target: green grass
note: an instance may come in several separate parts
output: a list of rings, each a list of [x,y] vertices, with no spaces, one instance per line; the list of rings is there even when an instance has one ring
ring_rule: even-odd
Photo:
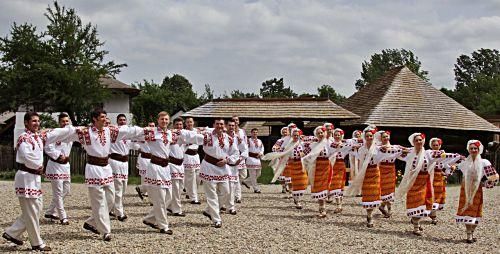
[[[274,176],[273,169],[269,166],[267,161],[262,161],[262,168],[261,175],[258,179],[258,183],[263,184],[270,184],[271,181]]]

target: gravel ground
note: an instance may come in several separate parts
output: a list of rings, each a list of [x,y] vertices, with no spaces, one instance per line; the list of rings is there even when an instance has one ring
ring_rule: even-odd
[[[125,209],[130,219],[123,223],[112,219],[112,242],[106,242],[82,229],[82,224],[90,214],[87,190],[83,184],[72,184],[72,196],[67,197],[65,204],[72,223],[68,226],[61,226],[44,220],[41,225],[42,237],[57,253],[241,253],[263,253],[290,252],[313,253],[336,253],[356,251],[360,253],[386,253],[393,252],[402,253],[429,252],[440,253],[447,252],[458,253],[475,252],[480,253],[493,252],[500,253],[497,248],[500,241],[500,188],[485,190],[484,217],[476,232],[477,243],[471,245],[464,243],[465,235],[464,225],[454,224],[454,216],[458,203],[459,187],[448,187],[448,206],[437,216],[440,220],[439,225],[431,225],[427,219],[424,223],[424,234],[421,238],[411,234],[412,227],[405,215],[403,203],[395,203],[394,216],[390,219],[383,219],[378,211],[375,216],[375,227],[370,229],[365,226],[365,211],[358,205],[360,198],[346,198],[343,213],[339,215],[333,214],[334,205],[328,205],[328,217],[323,219],[316,218],[317,204],[311,201],[309,195],[304,196],[305,206],[302,210],[294,209],[292,200],[280,193],[280,186],[274,185],[262,186],[263,194],[255,194],[245,190],[243,202],[239,207],[239,213],[235,215],[223,214],[223,227],[219,229],[211,228],[211,222],[201,214],[206,205],[202,196],[202,205],[192,205],[183,201],[186,217],[169,217],[169,222],[174,234],[170,236],[158,233],[141,223],[143,217],[151,207],[144,203],[135,195],[134,186],[129,186],[125,199]],[[21,212],[13,190],[13,181],[0,182],[0,193],[3,201],[0,210],[0,224],[2,228],[8,227]],[[30,247],[28,243],[16,248],[8,243],[2,238],[0,242],[0,252],[26,252]],[[48,205],[51,198],[50,184],[44,183],[44,210]]]

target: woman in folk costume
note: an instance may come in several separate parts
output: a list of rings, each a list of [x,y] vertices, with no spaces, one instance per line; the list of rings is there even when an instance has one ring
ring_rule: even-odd
[[[360,161],[360,165],[359,172],[353,180],[351,186],[347,189],[346,194],[351,196],[355,196],[361,194],[363,207],[367,212],[367,227],[371,228],[373,226],[372,216],[373,210],[381,204],[380,173],[378,163],[382,160],[386,158],[387,154],[381,153],[374,140],[374,138],[378,131],[375,126],[372,125],[365,128],[363,132],[363,145],[357,151],[353,153]]]
[[[456,167],[463,173],[463,179],[460,192],[459,205],[456,217],[456,223],[465,223],[467,236],[467,243],[472,243],[476,241],[473,234],[482,216],[483,196],[483,192],[482,187],[493,188],[498,181],[499,175],[488,160],[480,158],[484,148],[481,142],[477,140],[470,140],[467,144],[467,149],[470,155]]]
[[[330,158],[330,163],[332,170],[331,181],[329,187],[329,197],[334,197],[336,202],[337,206],[333,213],[340,213],[342,210],[343,194],[345,185],[346,175],[346,168],[344,158],[351,152],[353,144],[348,144],[343,142],[344,132],[342,129],[336,128],[333,132],[333,140],[330,144],[330,148],[339,150],[333,154]]]
[[[303,143],[300,139],[302,132],[300,129],[296,128],[292,130],[292,141],[280,152],[275,152],[269,153],[262,157],[262,160],[269,160],[273,159],[279,161],[274,166],[275,175],[271,182],[275,182],[284,170],[288,170],[291,172],[292,182],[292,194],[295,206],[298,209],[302,209],[302,204],[300,203],[300,199],[304,194],[308,185],[308,180],[306,171],[302,167],[301,159],[306,153]]]
[[[432,220],[432,224],[437,224],[437,216],[436,214],[437,210],[442,210],[444,207],[446,196],[446,181],[445,176],[450,174],[450,166],[458,162],[462,157],[460,154],[446,153],[446,155],[437,160],[434,170],[433,179],[433,203],[432,210],[429,216]],[[441,139],[435,137],[430,139],[429,145],[433,151],[438,151],[441,149],[442,141]],[[430,202],[431,200],[427,201]]]
[[[349,154],[349,166],[350,164],[349,171],[349,182],[351,182],[353,178],[354,179],[357,174],[359,170],[359,163],[360,165],[359,159],[356,158],[353,154]],[[347,140],[346,139],[346,143],[354,145],[359,144],[363,144],[362,130],[355,130],[352,134],[352,138]]]
[[[392,204],[394,201],[394,197],[396,185],[396,174],[395,161],[398,157],[402,155],[403,151],[402,146],[392,145],[390,143],[390,131],[385,131],[383,130],[378,132],[377,139],[377,143],[380,143],[380,152],[387,155],[379,164],[380,176],[381,198],[382,202],[379,209],[385,218],[390,218],[392,214]],[[387,210],[384,208],[387,207]]]
[[[423,229],[420,225],[420,219],[423,217],[427,217],[432,209],[432,193],[433,171],[438,160],[447,155],[442,151],[438,151],[424,150],[425,139],[425,135],[421,133],[413,133],[408,139],[413,148],[410,149],[408,154],[402,158],[406,163],[405,171],[401,182],[396,192],[396,198],[400,199],[406,195],[406,202],[407,216],[411,217],[411,223],[414,225],[413,234],[420,236]]]
[[[282,150],[282,146],[286,139],[289,135],[289,131],[288,127],[283,127],[280,132],[281,134],[281,138],[276,141],[272,148],[272,152],[281,152]],[[281,183],[282,187],[282,193],[284,193],[288,192],[285,175],[284,176],[283,174],[279,176],[278,181]],[[278,162],[276,160],[272,160],[269,164],[269,166],[273,167],[274,163]]]

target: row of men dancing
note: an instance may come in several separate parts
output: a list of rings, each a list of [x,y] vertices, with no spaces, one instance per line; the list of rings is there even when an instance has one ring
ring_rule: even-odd
[[[88,188],[89,197],[92,214],[83,224],[83,228],[102,237],[104,241],[111,241],[110,215],[114,215],[120,222],[127,219],[123,206],[123,196],[128,177],[128,150],[135,146],[141,151],[138,161],[138,167],[142,180],[139,193],[146,192],[153,207],[143,219],[143,223],[163,234],[173,234],[167,222],[167,215],[169,211],[175,216],[186,216],[182,211],[180,196],[183,184],[184,173],[190,173],[185,185],[192,204],[199,204],[196,187],[196,174],[202,180],[207,203],[203,215],[209,218],[216,228],[223,226],[220,214],[221,207],[227,209],[230,214],[236,214],[235,202],[241,202],[241,191],[239,175],[245,173],[245,168],[249,167],[249,178],[241,182],[245,185],[252,185],[255,192],[260,193],[257,183],[257,179],[260,173],[260,158],[263,154],[263,144],[257,137],[257,130],[252,130],[252,137],[248,140],[244,131],[238,128],[239,120],[236,116],[226,124],[223,118],[214,119],[213,128],[193,128],[191,119],[184,130],[182,119],[174,120],[174,130],[167,129],[170,119],[167,112],[159,112],[156,127],[151,124],[147,127],[127,126],[125,115],[119,115],[117,121],[119,126],[107,125],[106,112],[100,108],[91,112],[92,125],[86,127],[75,127],[69,124],[68,114],[61,114],[59,118],[61,128],[40,131],[40,118],[36,112],[27,112],[24,117],[25,131],[20,136],[16,145],[16,160],[18,167],[15,177],[14,186],[22,211],[21,216],[2,234],[3,238],[18,245],[23,245],[22,235],[26,230],[33,250],[51,251],[40,236],[39,214],[42,208],[41,175],[51,182],[54,197],[44,217],[60,220],[61,224],[68,225],[69,221],[63,205],[63,199],[69,192],[70,174],[69,163],[69,154],[73,142],[79,142],[88,155],[85,170],[85,183]],[[205,154],[201,164],[197,151],[198,146],[202,146]],[[43,151],[48,155],[47,170],[43,167]]]
[[[474,242],[473,233],[482,215],[483,194],[482,187],[491,188],[496,185],[499,175],[488,160],[481,158],[483,146],[479,140],[470,140],[467,144],[468,157],[441,150],[442,140],[438,138],[431,138],[429,142],[431,149],[425,150],[424,146],[426,138],[424,133],[413,133],[408,139],[412,147],[408,148],[391,144],[389,131],[377,130],[376,126],[368,126],[362,131],[354,131],[352,139],[344,140],[344,131],[328,123],[316,128],[313,136],[303,136],[301,131],[293,123],[281,130],[282,137],[273,147],[273,152],[264,155],[262,159],[271,161],[269,165],[274,169],[275,175],[272,181],[281,180],[290,185],[296,209],[302,209],[301,198],[310,184],[311,186],[311,197],[319,203],[319,217],[326,217],[325,203],[330,199],[335,199],[336,205],[334,213],[341,213],[344,193],[346,170],[344,158],[349,155],[351,168],[352,181],[345,191],[346,196],[361,196],[363,209],[366,209],[367,227],[373,227],[373,211],[378,208],[385,218],[391,218],[391,207],[394,200],[406,198],[406,209],[413,225],[413,234],[421,236],[423,229],[420,223],[421,218],[431,217],[433,225],[437,223],[437,211],[443,209],[446,197],[445,186],[445,175],[450,175],[458,168],[463,175],[459,206],[456,216],[456,223],[465,223],[468,243]],[[405,160],[406,165],[402,181],[396,190],[395,159]]]

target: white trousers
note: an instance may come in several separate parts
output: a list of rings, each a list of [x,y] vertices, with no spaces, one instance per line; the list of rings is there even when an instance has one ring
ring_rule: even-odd
[[[239,181],[236,183],[235,188],[235,198],[237,199],[241,199],[242,197],[241,182],[245,180],[246,179],[248,175],[247,170],[246,168],[242,169],[239,169]]]
[[[198,198],[198,189],[199,179],[198,175],[199,173],[199,169],[193,170],[195,169],[185,169],[185,173],[184,184],[186,190],[186,194],[190,197],[191,201],[199,201]]]
[[[249,177],[245,180],[244,181],[252,187],[254,191],[259,191],[260,189],[259,185],[258,187],[257,179],[260,177],[261,173],[261,169],[249,169],[248,172]]]
[[[140,178],[141,176],[141,184],[139,186],[140,190],[143,194],[146,193],[147,193],[147,189],[148,189],[144,182],[145,175],[141,175]]]
[[[124,179],[114,179],[114,190],[115,188],[114,197],[114,203],[112,207],[110,207],[110,212],[111,212],[117,216],[121,216],[120,217],[125,215],[123,203],[124,196],[128,182],[128,180]]]
[[[64,207],[64,199],[70,192],[70,185],[71,185],[70,181],[57,180],[53,180],[51,181],[52,193],[52,199],[50,204],[45,214],[49,215],[58,216],[61,220],[63,219],[67,219],[67,215],[65,210]]]
[[[30,198],[18,197],[21,208],[21,214],[11,226],[4,231],[12,237],[18,240],[22,240],[22,234],[27,231],[30,242],[32,246],[37,246],[44,245],[42,238],[41,240],[40,232],[39,215],[42,209],[43,204],[42,197],[38,198]]]
[[[238,182],[234,182],[230,181],[228,182],[229,188],[228,187],[229,193],[230,194],[226,195],[226,199],[223,199],[221,191],[221,189],[218,190],[218,192],[219,200],[223,200],[223,203],[220,204],[221,207],[224,207],[228,209],[228,211],[235,210],[236,210],[235,201],[235,189]]]
[[[172,212],[173,213],[182,213],[181,196],[183,187],[183,180],[181,179],[172,179],[171,199],[170,203],[168,207]]]
[[[90,203],[92,211],[92,215],[85,221],[98,230],[102,234],[106,234],[111,233],[111,227],[109,215],[110,209],[114,203],[114,185],[108,185],[104,186],[100,186],[88,187]]]
[[[204,189],[207,201],[207,209],[205,210],[212,218],[212,222],[221,222],[220,211],[220,204],[224,204],[228,197],[229,193],[229,184],[228,180],[223,182],[203,182]]]
[[[165,229],[165,230],[169,229],[167,218],[167,208],[171,200],[171,193],[170,189],[157,187],[158,186],[148,186],[148,196],[153,205],[153,207],[143,220],[150,223],[157,225],[161,229]]]

